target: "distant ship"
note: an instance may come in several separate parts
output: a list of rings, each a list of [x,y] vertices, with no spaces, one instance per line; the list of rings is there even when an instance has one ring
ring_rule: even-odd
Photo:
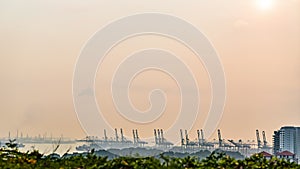
[[[61,138],[44,137],[20,137],[16,139],[19,143],[28,144],[55,144],[53,143],[58,144],[71,144],[76,143],[76,141],[71,139],[61,137]]]

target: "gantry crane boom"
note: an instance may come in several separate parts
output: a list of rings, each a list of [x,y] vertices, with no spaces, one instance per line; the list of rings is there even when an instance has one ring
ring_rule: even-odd
[[[267,142],[266,138],[265,131],[262,131],[263,139],[263,147],[267,147]]]
[[[257,129],[256,132],[257,142],[258,148],[261,148],[261,142],[259,134],[259,131]]]
[[[158,141],[156,129],[154,129],[155,142],[156,145],[158,145]]]
[[[222,139],[220,129],[218,129],[218,135],[219,143],[219,147],[222,147]]]
[[[185,130],[186,141],[186,145],[189,145],[189,139],[187,130]]]
[[[200,138],[200,132],[201,131],[197,130],[197,134],[198,144],[199,146],[202,145],[202,142]]]
[[[183,135],[182,129],[180,129],[181,142],[181,146],[184,146],[185,145],[184,140],[185,142]]]
[[[120,131],[121,137],[121,142],[124,142],[124,138],[123,129],[121,127]]]
[[[118,135],[116,127],[115,129],[115,137],[117,143],[118,141]]]
[[[108,141],[107,132],[106,134],[106,129],[104,129],[104,139],[106,143]]]

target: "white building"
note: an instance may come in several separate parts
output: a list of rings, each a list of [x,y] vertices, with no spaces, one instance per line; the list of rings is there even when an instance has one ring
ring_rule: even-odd
[[[281,127],[280,130],[274,132],[273,139],[273,145],[274,149],[273,154],[276,154],[280,152],[287,151],[288,151],[296,155],[296,158],[300,159],[300,127],[288,126],[283,126],[285,127]]]

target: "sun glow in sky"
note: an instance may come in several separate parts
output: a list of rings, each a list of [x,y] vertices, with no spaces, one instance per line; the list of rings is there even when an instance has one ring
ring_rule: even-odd
[[[271,8],[272,8],[274,2],[273,1],[275,0],[257,0],[258,7],[263,10],[267,10]]]

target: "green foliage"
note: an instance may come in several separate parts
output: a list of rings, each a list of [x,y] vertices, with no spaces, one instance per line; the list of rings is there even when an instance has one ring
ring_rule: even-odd
[[[11,149],[17,149],[18,144],[16,143],[16,139],[11,140],[10,138],[8,143],[5,143],[8,148]]]
[[[107,157],[102,157],[95,155],[94,150],[85,155],[81,154],[74,156],[64,156],[59,158],[49,155],[45,156],[36,150],[24,153],[18,151],[12,142],[10,142],[7,148],[0,149],[0,168],[6,169],[11,168],[23,168],[27,169],[38,168],[47,168],[70,169],[76,168],[97,169],[105,168],[106,169],[155,169],[159,168],[166,169],[173,169],[182,168],[184,169],[193,168],[213,169],[217,168],[222,169],[228,168],[239,169],[271,168],[270,169],[300,168],[298,164],[281,159],[273,158],[269,160],[265,159],[261,154],[257,154],[242,160],[237,160],[223,153],[213,152],[206,158],[200,161],[195,157],[175,158],[166,156],[162,154],[158,158],[152,157],[120,157],[109,160]]]

